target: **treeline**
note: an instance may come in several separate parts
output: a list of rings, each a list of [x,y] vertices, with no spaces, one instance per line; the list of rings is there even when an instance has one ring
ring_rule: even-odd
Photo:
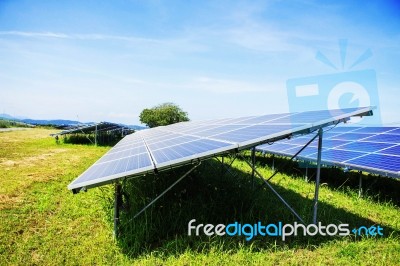
[[[32,127],[32,126],[21,122],[13,121],[8,120],[0,119],[0,128],[4,128],[19,127]]]

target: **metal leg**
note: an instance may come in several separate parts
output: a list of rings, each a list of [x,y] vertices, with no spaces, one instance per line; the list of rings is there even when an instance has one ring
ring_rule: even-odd
[[[358,197],[361,198],[362,196],[362,191],[363,193],[362,188],[362,171],[359,171],[359,190]]]
[[[313,138],[308,141],[304,146],[291,157],[289,161],[293,161],[293,159],[297,157],[308,145],[314,141],[319,134],[316,134]],[[280,169],[284,169],[285,168],[284,165],[280,168],[277,168],[275,171],[274,168],[274,160],[273,160],[272,170],[274,170],[274,172],[268,179],[265,180],[269,181],[277,174],[280,172]],[[274,159],[274,153],[273,155],[272,153],[272,158]]]
[[[255,170],[254,172],[255,166],[255,147],[253,147],[251,151],[252,167],[252,189],[254,189],[254,180]]]
[[[120,221],[120,215],[119,208],[121,204],[121,184],[117,183],[115,185],[115,189],[114,198],[115,196],[114,203],[114,230],[113,235],[115,239],[117,238],[118,234],[118,229]]]
[[[236,160],[237,157],[235,156],[231,161],[228,166],[225,165],[223,161],[219,160],[218,157],[214,157],[220,162],[221,162],[222,165],[226,171],[234,177],[237,175],[233,173],[230,170],[230,168],[235,160]]]
[[[272,167],[272,171],[275,171],[274,160],[274,155],[272,155],[272,165],[271,169]]]
[[[225,174],[224,173],[224,156],[222,156],[221,161],[222,166],[221,167],[221,175]]]
[[[308,182],[308,166],[306,166],[305,173],[305,181]]]
[[[313,223],[316,224],[317,222],[317,215],[318,203],[318,199],[320,180],[320,176],[321,160],[322,144],[323,132],[322,128],[320,128],[318,134],[319,138],[318,139],[318,146],[317,165],[317,171],[316,175],[315,192],[314,200],[313,215]]]
[[[305,222],[303,220],[296,212],[282,197],[262,175],[252,166],[253,165],[246,160],[245,161],[253,170],[256,175],[263,181],[278,198],[292,213],[301,223],[305,224]]]
[[[153,204],[166,193],[187,176],[195,169],[200,165],[200,162],[197,164],[188,171],[183,175],[176,181],[170,186],[165,190],[158,196],[154,199],[141,210],[132,218],[134,219],[137,217],[149,207]]]

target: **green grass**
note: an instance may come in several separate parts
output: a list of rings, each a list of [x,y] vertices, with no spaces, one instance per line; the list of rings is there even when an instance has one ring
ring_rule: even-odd
[[[182,174],[185,169],[175,169],[155,176],[151,175],[124,182],[124,210],[121,215],[121,234],[116,242],[112,236],[112,220],[113,186],[92,189],[74,196],[66,187],[71,181],[106,152],[109,148],[84,145],[58,144],[49,135],[53,131],[44,129],[33,129],[28,131],[5,132],[0,135],[0,265],[61,265],[111,264],[116,265],[172,265],[237,264],[273,265],[282,264],[301,265],[305,264],[318,265],[396,265],[400,260],[400,216],[398,192],[400,182],[384,178],[366,177],[366,186],[373,184],[362,198],[358,198],[355,177],[332,169],[323,171],[323,184],[320,190],[319,218],[324,223],[348,223],[353,226],[379,224],[384,227],[384,237],[370,238],[341,237],[291,238],[284,242],[272,237],[257,238],[249,242],[240,237],[187,237],[187,222],[192,219],[205,223],[254,222],[261,220],[265,222],[295,222],[294,218],[265,187],[254,191],[251,187],[250,169],[242,160],[235,160],[230,171],[235,175],[224,173],[222,167],[214,159],[204,163],[138,218],[132,221],[131,216]],[[305,182],[300,172],[293,170],[295,165],[291,164],[282,174],[278,174],[272,181],[275,187],[302,216],[310,220],[314,187],[314,182]],[[259,157],[258,170],[267,178],[272,172],[268,166],[270,159]]]

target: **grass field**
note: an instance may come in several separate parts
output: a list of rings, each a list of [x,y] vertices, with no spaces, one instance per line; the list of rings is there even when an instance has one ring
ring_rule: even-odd
[[[43,129],[0,133],[0,265],[86,265],[90,264],[111,265],[193,265],[215,264],[298,265],[398,265],[400,261],[400,214],[398,194],[400,181],[371,178],[375,183],[361,199],[351,180],[343,185],[345,176],[333,170],[323,171],[323,176],[334,175],[325,179],[320,191],[320,220],[325,223],[348,223],[355,226],[380,224],[384,229],[384,237],[340,237],[292,238],[284,242],[274,238],[257,238],[248,242],[240,237],[187,237],[187,223],[193,218],[204,223],[230,222],[234,220],[254,222],[261,218],[273,222],[279,221],[294,222],[293,217],[267,189],[252,190],[250,185],[249,168],[243,161],[237,160],[233,163],[231,171],[235,175],[223,174],[217,162],[204,163],[201,168],[188,177],[137,220],[131,221],[131,215],[179,176],[180,170],[175,170],[171,173],[137,179],[123,185],[131,197],[126,202],[126,210],[121,217],[123,233],[117,241],[112,236],[112,213],[113,187],[96,188],[76,195],[67,190],[67,185],[110,148],[84,145],[58,144],[48,135],[54,131]],[[301,176],[289,171],[278,175],[271,182],[303,217],[310,217],[314,187],[314,182],[305,182]],[[259,157],[258,170],[267,177],[273,172],[266,164],[269,160]],[[330,183],[337,174],[341,180]],[[390,192],[383,195],[388,183]]]

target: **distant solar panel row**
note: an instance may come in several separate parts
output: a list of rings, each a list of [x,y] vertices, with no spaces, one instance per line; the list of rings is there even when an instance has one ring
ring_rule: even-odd
[[[400,127],[348,127],[336,127],[326,131],[323,135],[322,156],[322,160],[325,164],[338,166],[375,173],[396,178],[400,177]],[[270,153],[287,156],[292,156],[302,148],[312,137],[308,136],[302,136],[270,145],[266,144],[257,147],[257,150]],[[303,152],[299,154],[298,158],[303,160],[316,161],[317,157],[317,140],[314,140]]]
[[[52,134],[52,136],[62,135],[78,133],[82,133],[86,134],[91,133],[97,130],[98,132],[103,131],[125,130],[130,130],[126,126],[118,124],[107,122],[101,122],[99,123],[95,123],[79,125],[73,127],[55,134]]]
[[[359,115],[370,115],[371,107],[339,110],[306,112],[300,113],[275,114],[269,115],[195,122],[184,122],[162,127],[143,130],[127,136],[110,150],[92,166],[71,183],[68,187],[76,192],[81,188],[87,188],[101,185],[122,177],[140,175],[167,167],[190,162],[197,159],[205,158],[237,149],[243,149],[270,141],[280,139],[292,134],[307,133],[310,128],[323,126],[345,120],[352,116]]]

